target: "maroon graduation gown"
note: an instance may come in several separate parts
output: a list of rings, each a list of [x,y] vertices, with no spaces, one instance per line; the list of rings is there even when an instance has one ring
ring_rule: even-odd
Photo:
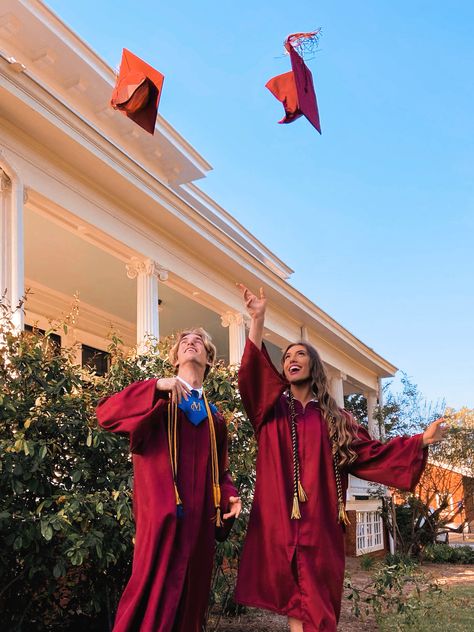
[[[309,501],[300,504],[301,520],[290,520],[293,491],[293,472],[288,400],[284,392],[288,385],[272,364],[264,347],[261,352],[251,341],[247,342],[239,374],[239,387],[246,411],[254,427],[258,443],[256,485],[253,505],[240,565],[236,593],[236,602],[265,609],[303,621],[304,632],[335,631],[339,617],[345,561],[343,528],[337,519],[337,496],[330,442],[326,425],[317,402],[309,402],[304,410],[299,402],[295,401],[299,457],[302,484]],[[423,450],[421,435],[396,438],[385,444],[372,440],[363,427],[358,427],[358,438],[352,443],[358,458],[350,467],[343,470],[341,477],[345,496],[349,472],[364,479],[407,490],[415,486],[424,468],[427,450]]]
[[[178,435],[179,445],[178,486],[184,509],[184,515],[178,519],[172,476],[167,434],[167,417],[168,401],[165,394],[156,391],[156,379],[135,383],[99,403],[97,414],[100,425],[107,430],[129,435],[133,462],[134,480],[133,508],[136,526],[135,545],[131,577],[120,600],[113,632],[201,632],[209,596],[216,531],[211,483],[209,427],[206,419],[195,427],[178,408]],[[227,445],[227,428],[224,418],[218,413],[212,415],[216,433],[222,499],[220,508],[227,512],[229,497],[238,495],[228,472]]]

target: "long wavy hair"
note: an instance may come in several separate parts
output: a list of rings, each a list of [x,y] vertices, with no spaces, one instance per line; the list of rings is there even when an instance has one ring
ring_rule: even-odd
[[[349,465],[354,462],[357,456],[351,445],[356,436],[356,426],[350,414],[338,406],[335,400],[329,392],[328,379],[324,366],[317,350],[310,344],[304,341],[289,344],[283,353],[281,362],[283,371],[284,359],[289,349],[295,346],[303,346],[308,353],[310,360],[310,372],[312,380],[312,389],[318,401],[324,418],[327,424],[332,447],[333,455],[337,455],[338,465],[342,467]]]

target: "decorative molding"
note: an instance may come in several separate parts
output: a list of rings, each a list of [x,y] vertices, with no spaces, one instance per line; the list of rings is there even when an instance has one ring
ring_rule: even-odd
[[[234,365],[239,364],[241,360],[245,346],[246,339],[245,330],[245,315],[238,312],[234,312],[230,310],[221,315],[221,323],[223,327],[227,327],[229,332],[229,364]]]
[[[241,325],[246,324],[246,320],[245,316],[241,313],[228,311],[221,315],[221,323],[223,327],[229,327],[232,325]]]
[[[134,279],[138,277],[138,275],[142,274],[150,276],[155,276],[162,282],[167,282],[169,274],[167,270],[151,259],[142,260],[136,257],[132,257],[129,263],[126,264],[127,276],[130,279]]]
[[[11,190],[12,185],[11,180],[7,174],[0,167],[0,192],[3,192],[2,193],[6,191],[10,192]]]

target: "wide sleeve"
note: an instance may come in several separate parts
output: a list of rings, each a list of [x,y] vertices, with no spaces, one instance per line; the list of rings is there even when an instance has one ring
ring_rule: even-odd
[[[96,410],[97,418],[100,426],[106,430],[116,433],[128,435],[130,439],[130,448],[132,452],[137,451],[149,428],[151,419],[158,408],[166,403],[165,394],[156,390],[156,379],[149,380],[133,383],[120,392],[100,400]]]
[[[217,444],[219,468],[219,480],[221,492],[221,516],[229,511],[229,498],[232,496],[238,496],[238,492],[233,482],[229,468],[228,447],[228,438],[227,425],[224,418],[220,414],[216,416]],[[223,527],[216,527],[216,531],[215,536],[218,541],[223,541],[227,538],[229,534],[235,519],[229,519],[224,521]]]
[[[238,377],[239,389],[244,407],[248,417],[254,427],[256,433],[258,433],[261,425],[266,419],[269,413],[287,386],[286,382],[274,366],[264,345],[260,351],[253,342],[248,339],[244,351]]]
[[[428,454],[428,448],[423,448],[422,433],[409,437],[396,437],[384,444],[371,438],[365,428],[357,426],[357,436],[352,445],[357,454],[357,459],[348,469],[350,473],[360,478],[406,491],[410,491],[415,488],[425,467]]]

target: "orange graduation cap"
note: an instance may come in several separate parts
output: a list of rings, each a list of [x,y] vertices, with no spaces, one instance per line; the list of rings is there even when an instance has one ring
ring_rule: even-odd
[[[285,47],[290,56],[292,71],[274,77],[267,82],[266,86],[278,100],[282,102],[285,110],[285,116],[278,123],[290,123],[304,115],[321,135],[321,129],[317,102],[311,73],[301,57],[295,49],[303,41],[313,38],[318,35],[319,31],[309,33],[298,33],[289,35],[285,42]]]
[[[110,102],[112,107],[122,112],[149,133],[154,134],[156,119],[164,79],[163,75],[138,57],[126,49],[123,49],[121,64],[116,84]]]

